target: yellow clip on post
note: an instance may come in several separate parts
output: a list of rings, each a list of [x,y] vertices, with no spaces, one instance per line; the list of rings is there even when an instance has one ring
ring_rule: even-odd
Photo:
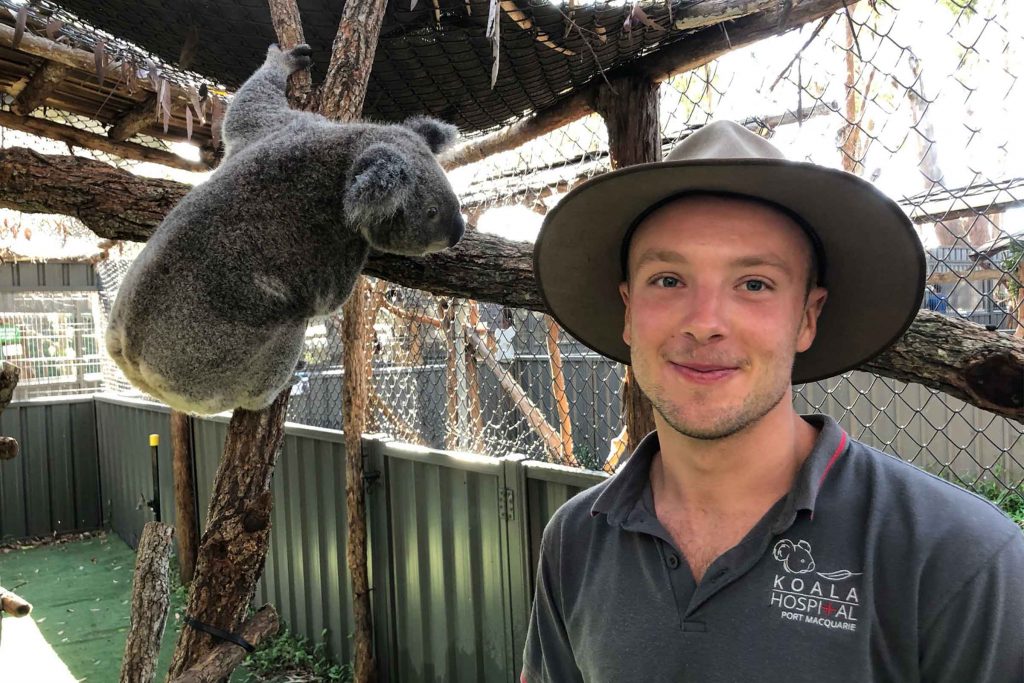
[[[159,434],[149,434],[149,443],[151,447],[155,447],[159,445]]]

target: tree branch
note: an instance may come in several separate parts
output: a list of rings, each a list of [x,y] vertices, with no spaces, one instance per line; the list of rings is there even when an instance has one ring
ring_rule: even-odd
[[[28,212],[65,213],[77,216],[103,238],[145,241],[166,213],[183,197],[189,187],[179,183],[141,178],[93,160],[56,155],[48,156],[17,148],[0,150],[0,205]],[[372,252],[364,272],[398,284],[447,296],[456,296],[547,312],[535,286],[532,268],[532,245],[471,231],[452,249],[417,258]],[[1024,340],[1013,339],[982,327],[943,316],[921,327],[921,319],[932,314],[922,312],[911,330],[932,341],[909,346],[906,337],[866,368],[884,376],[920,383],[1018,421],[1024,419],[1024,407],[1012,399],[1013,393],[997,392],[981,406],[972,395],[966,375],[968,366],[950,366],[950,357],[972,362],[973,372],[986,372],[982,354],[1006,352],[1004,371],[1017,371],[1017,380],[1024,371]],[[899,355],[909,353],[920,361],[915,366]],[[1002,405],[994,398],[1001,395],[1008,399]],[[1001,346],[987,346],[997,340]]]

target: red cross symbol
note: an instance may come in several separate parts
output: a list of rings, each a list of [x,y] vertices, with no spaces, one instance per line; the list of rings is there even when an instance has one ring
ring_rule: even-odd
[[[822,609],[829,618],[837,609],[830,603],[825,603]]]

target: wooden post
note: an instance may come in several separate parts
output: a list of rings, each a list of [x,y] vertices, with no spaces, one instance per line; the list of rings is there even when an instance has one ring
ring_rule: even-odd
[[[353,598],[355,679],[361,683],[376,681],[377,674],[373,646],[373,633],[368,572],[366,561],[368,549],[365,508],[364,468],[361,437],[365,430],[367,407],[366,346],[367,338],[366,311],[366,278],[360,275],[350,297],[343,309],[342,329],[344,342],[343,362],[345,377],[342,394],[343,424],[346,454],[346,506],[349,523],[346,558],[352,578]]]
[[[659,119],[659,84],[645,78],[614,80],[611,85],[605,84],[598,90],[594,105],[605,121],[608,129],[610,158],[613,170],[641,163],[661,161],[661,141]],[[654,429],[653,412],[650,403],[637,386],[632,367],[628,367],[623,389],[623,401],[624,417],[627,433],[627,453],[631,453],[642,437]]]
[[[171,411],[171,434],[172,462],[178,547],[178,556],[181,582],[186,586],[190,583],[194,574],[198,544],[198,509],[196,483],[194,475],[194,460],[191,418],[187,414],[177,411]]]
[[[263,567],[268,548],[272,499],[270,488],[273,470],[283,439],[283,428],[290,388],[286,388],[267,409],[260,411],[235,410],[230,421],[223,454],[216,476],[206,527],[200,545],[197,564],[187,601],[186,615],[200,622],[234,634],[243,622]],[[169,674],[171,680],[193,666],[221,641],[193,627],[185,626],[180,633]]]
[[[485,342],[477,336],[475,332],[469,332],[467,338],[486,365],[498,379],[503,390],[508,394],[516,408],[524,417],[529,425],[541,438],[546,450],[555,461],[561,461],[562,455],[562,442],[560,436],[547,421],[542,412],[530,399],[526,393],[514,378],[498,362]]]
[[[481,405],[477,357],[470,346],[465,347],[467,382],[469,393],[469,426],[472,431],[472,439],[470,445],[473,451],[480,453],[485,451],[483,414]],[[471,333],[479,334],[482,329],[480,325],[479,307],[476,301],[468,301],[468,328]]]
[[[445,374],[447,399],[446,404],[446,415],[448,427],[445,431],[445,447],[449,450],[455,450],[458,446],[458,438],[461,428],[459,417],[458,404],[459,382],[457,367],[457,348],[455,344],[456,327],[455,302],[450,299],[443,299],[438,302],[439,312],[442,322],[442,330],[446,343],[446,370]]]
[[[174,529],[169,525],[159,522],[147,522],[144,527],[138,547],[133,583],[131,615],[120,676],[120,683],[148,683],[154,680],[159,652],[169,606],[169,578],[168,573],[172,539]]]
[[[573,452],[572,429],[562,359],[558,343],[560,328],[551,316],[545,316],[548,329],[547,341],[552,379],[553,392],[559,419],[562,454],[565,462],[574,466],[579,466]]]
[[[222,642],[214,648],[191,668],[172,680],[171,683],[215,683],[227,677],[249,653],[236,643]],[[272,605],[267,604],[260,608],[243,627],[240,634],[243,639],[255,647],[268,637],[276,634],[280,627],[278,613]]]
[[[8,406],[11,401],[20,377],[20,368],[4,360],[0,369],[0,414]],[[19,454],[19,445],[16,439],[6,436],[0,436],[0,461],[13,459]]]
[[[24,617],[31,613],[32,605],[19,596],[12,592],[7,590],[0,586],[0,611],[14,617]]]

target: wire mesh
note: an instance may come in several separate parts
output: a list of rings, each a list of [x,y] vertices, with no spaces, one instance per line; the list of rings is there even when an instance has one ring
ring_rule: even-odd
[[[1016,81],[1024,45],[1024,9],[995,0],[876,1],[859,3],[802,29],[740,49],[660,85],[660,116],[665,150],[712,119],[735,119],[775,141],[790,157],[858,173],[899,201],[914,223],[928,255],[927,293],[920,307],[988,326],[997,334],[1023,338],[1021,285],[1024,278],[1024,154],[1014,128],[1024,95]],[[593,468],[604,467],[623,444],[621,396],[624,367],[590,351],[538,313],[488,303],[437,296],[372,279],[366,293],[371,430],[422,445],[500,455],[515,452],[533,458]],[[1018,497],[1024,488],[1024,430],[1020,423],[997,416],[930,389],[860,371],[796,388],[795,404],[801,412],[825,412],[841,420],[851,435],[971,488],[994,486]],[[599,116],[589,116],[526,144],[450,173],[470,220],[481,231],[532,241],[545,212],[576,184],[609,169],[607,132]],[[311,321],[289,408],[291,421],[334,429],[341,428],[342,342],[338,315]],[[130,260],[114,257],[99,264],[102,309],[108,310]],[[104,365],[105,386],[119,390],[130,389],[109,362]]]

